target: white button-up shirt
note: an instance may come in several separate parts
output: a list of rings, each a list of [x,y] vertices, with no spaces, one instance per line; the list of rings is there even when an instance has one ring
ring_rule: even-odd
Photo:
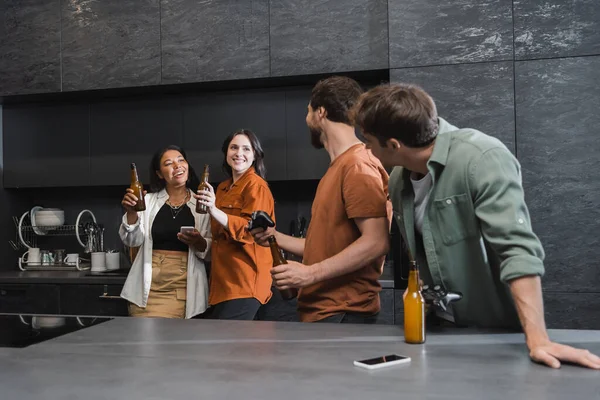
[[[146,211],[138,213],[138,221],[134,224],[129,226],[125,213],[119,230],[119,234],[124,244],[130,247],[140,247],[127,278],[121,293],[121,297],[142,308],[146,307],[152,280],[152,246],[151,227],[156,215],[169,197],[165,189],[157,193],[148,193],[145,197]],[[200,252],[190,247],[188,261],[186,307],[185,317],[190,318],[204,312],[208,306],[208,284],[206,270],[204,261],[209,259],[212,240],[209,214],[196,214],[196,200],[192,195],[186,205],[190,208],[195,221],[195,227],[206,240],[207,244],[205,251]]]

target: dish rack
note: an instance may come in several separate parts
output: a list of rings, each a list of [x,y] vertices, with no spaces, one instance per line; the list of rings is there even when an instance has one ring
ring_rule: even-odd
[[[17,251],[24,251],[23,255],[18,259],[18,266],[21,271],[75,271],[90,270],[90,259],[79,258],[75,264],[67,264],[60,260],[53,262],[38,262],[24,261],[23,256],[29,249],[38,247],[38,239],[42,237],[71,236],[75,236],[78,242],[84,249],[84,253],[90,253],[94,251],[103,251],[98,248],[103,245],[103,228],[98,225],[94,214],[89,210],[82,210],[79,214],[74,225],[44,226],[35,226],[32,222],[31,212],[27,211],[19,218],[13,216],[13,220],[16,226],[16,237],[14,242],[10,241],[11,246]],[[83,217],[88,214],[92,222],[83,223]],[[93,230],[88,229],[92,226],[96,228]]]

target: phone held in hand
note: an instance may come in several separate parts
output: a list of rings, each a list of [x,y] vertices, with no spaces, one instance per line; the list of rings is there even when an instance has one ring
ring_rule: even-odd
[[[371,370],[384,368],[396,365],[409,363],[412,359],[409,357],[400,355],[393,354],[384,356],[368,359],[357,361],[353,361],[355,366]]]
[[[194,231],[196,229],[192,226],[182,226],[180,229],[180,233],[183,234],[190,233]]]

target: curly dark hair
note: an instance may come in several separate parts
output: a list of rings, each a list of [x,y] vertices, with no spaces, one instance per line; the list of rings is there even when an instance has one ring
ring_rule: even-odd
[[[160,165],[162,157],[167,151],[172,150],[178,151],[187,160],[186,152],[180,147],[176,145],[169,145],[157,151],[152,157],[150,165],[150,192],[158,192],[165,188],[166,184],[165,180],[158,176],[157,171],[160,171]],[[188,162],[188,179],[186,182],[186,187],[187,187],[195,192],[199,184],[199,179],[193,167]]]

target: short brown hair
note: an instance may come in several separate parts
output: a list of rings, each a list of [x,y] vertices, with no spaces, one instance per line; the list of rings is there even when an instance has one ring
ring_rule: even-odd
[[[353,122],[361,129],[363,133],[375,136],[383,146],[388,139],[395,138],[408,147],[423,147],[431,143],[436,138],[438,131],[437,109],[433,100],[421,87],[410,84],[387,84],[378,86],[368,91],[361,96],[352,113]]]
[[[350,117],[350,111],[356,103],[363,91],[359,84],[354,80],[350,78],[341,76],[333,76],[321,80],[316,84],[312,90],[310,104],[313,110],[317,110],[319,107],[323,107],[327,113],[327,119],[333,122],[337,122],[352,125]]]

